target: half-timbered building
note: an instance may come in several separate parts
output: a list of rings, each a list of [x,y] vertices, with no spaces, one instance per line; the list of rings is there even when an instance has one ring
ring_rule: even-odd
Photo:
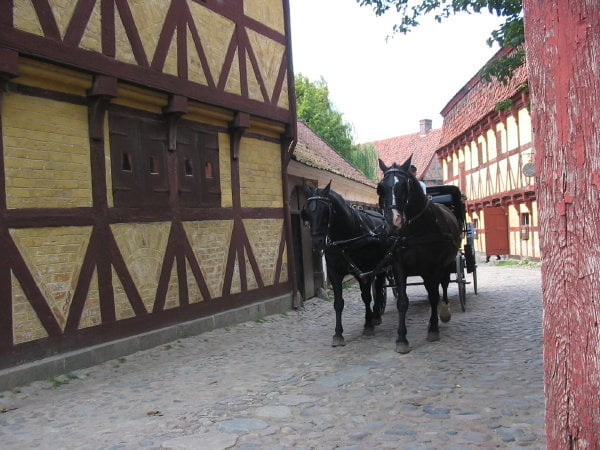
[[[129,341],[123,353],[222,325],[225,312],[234,310],[233,319],[244,320],[290,306],[294,295],[287,202],[285,170],[293,149],[295,124],[288,0],[1,0],[0,13],[0,369],[168,327],[170,332]],[[48,371],[66,371],[116,355],[106,347],[105,351],[60,361]]]
[[[477,74],[452,98],[442,111],[443,120],[442,133],[437,154],[443,169],[443,178],[445,183],[457,185],[467,198],[466,203],[468,218],[475,230],[476,251],[489,256],[502,255],[533,260],[539,259],[539,246],[536,197],[533,177],[534,173],[531,121],[529,111],[529,97],[526,86],[526,71],[522,67],[506,85],[498,81],[486,82]],[[505,54],[508,50],[500,51],[495,57]]]

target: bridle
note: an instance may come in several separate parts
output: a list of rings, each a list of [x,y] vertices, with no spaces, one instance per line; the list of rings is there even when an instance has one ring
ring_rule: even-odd
[[[332,202],[330,198],[322,196],[313,196],[308,198],[307,199],[307,204],[314,200],[314,201],[321,202],[326,204],[328,208],[328,212],[327,227],[325,234],[325,245],[327,246],[331,241],[330,236],[329,238],[330,233],[333,211]],[[318,236],[322,233],[316,234],[315,232],[314,236]]]
[[[406,180],[407,188],[406,196],[402,210],[399,208],[396,202],[395,187],[398,182],[396,178],[391,188],[392,200],[390,205],[382,205],[383,209],[395,210],[402,215],[402,229],[407,228],[424,214],[431,202],[428,197],[426,203],[421,211],[411,218],[407,218],[406,212],[410,198],[411,191],[413,188],[412,180],[406,170],[396,167],[391,167],[384,172],[383,179],[391,173],[398,173],[404,176]]]
[[[368,237],[373,237],[378,235],[377,232],[379,228],[383,228],[383,224],[379,227],[372,229],[367,225],[359,212],[357,212],[357,216],[360,223],[361,228],[366,228],[366,233],[349,239],[343,240],[333,241],[330,236],[331,225],[332,223],[332,218],[335,212],[331,198],[317,195],[307,198],[307,205],[312,201],[319,201],[324,203],[327,205],[329,214],[328,217],[327,230],[325,234],[325,247],[327,248],[343,246]],[[316,234],[315,232],[314,236],[318,236],[323,233]]]

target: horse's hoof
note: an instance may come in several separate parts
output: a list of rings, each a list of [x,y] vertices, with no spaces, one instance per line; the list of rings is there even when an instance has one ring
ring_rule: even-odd
[[[363,330],[363,335],[366,336],[374,336],[375,332],[374,327],[365,327]]]
[[[382,321],[381,317],[376,317],[372,319],[372,321],[375,326],[381,325]]]
[[[396,352],[403,354],[409,353],[411,349],[410,348],[408,344],[409,343],[401,342],[397,342],[396,345]]]
[[[341,336],[334,335],[333,337],[332,346],[334,347],[341,346],[346,346],[344,338]]]
[[[440,320],[445,323],[449,322],[451,319],[451,313],[450,309],[448,305],[442,305],[439,316]]]
[[[428,342],[432,342],[439,341],[440,339],[440,337],[439,332],[428,332],[427,336],[427,340]]]

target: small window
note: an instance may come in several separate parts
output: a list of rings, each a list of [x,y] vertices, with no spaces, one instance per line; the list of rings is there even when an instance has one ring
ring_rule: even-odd
[[[166,168],[167,160],[167,125],[159,119],[155,119],[148,117],[139,117],[130,112],[110,110],[109,115],[109,127],[112,182],[114,205],[118,207],[132,207],[167,206],[169,198],[169,187]]]
[[[153,175],[159,174],[159,165],[158,158],[155,156],[151,156],[149,159],[150,174],[154,174]]]
[[[131,154],[129,153],[124,152],[122,155],[122,160],[121,169],[124,171],[131,172],[132,170]]]
[[[521,227],[520,234],[521,240],[528,240],[530,235],[530,213],[522,213],[521,216]]]
[[[185,175],[188,176],[193,176],[193,165],[191,160],[189,159],[185,159],[184,162],[184,167]]]
[[[206,162],[205,167],[205,177],[208,179],[212,179],[213,177],[213,167],[211,162]]]

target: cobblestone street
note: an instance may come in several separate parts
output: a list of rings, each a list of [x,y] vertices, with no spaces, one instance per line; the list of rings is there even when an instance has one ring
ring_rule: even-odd
[[[331,348],[335,319],[332,302],[319,299],[308,300],[303,309],[205,333],[85,369],[0,394],[0,440],[3,449],[48,448],[72,448],[335,449],[377,449],[545,448],[541,314],[540,269],[520,266],[505,267],[480,263],[478,270],[479,296],[467,285],[467,312],[460,311],[455,283],[450,288],[453,317],[448,324],[440,324],[441,340],[432,344],[425,340],[429,310],[423,286],[409,287],[408,338],[413,350],[404,356],[394,351],[398,315],[390,293],[383,323],[371,338],[362,336],[364,309],[357,287],[345,289],[346,305],[344,313],[345,347]]]

